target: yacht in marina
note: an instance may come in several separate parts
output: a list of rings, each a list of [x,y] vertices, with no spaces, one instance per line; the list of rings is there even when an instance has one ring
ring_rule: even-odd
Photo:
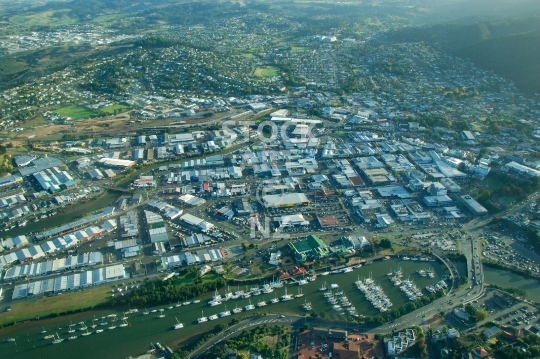
[[[105,321],[105,317],[102,317],[102,321],[101,321],[100,325],[103,326],[107,325],[108,323],[109,322]]]
[[[278,303],[279,301],[279,300],[275,294],[275,298],[271,299],[270,302],[272,304]]]
[[[40,333],[42,334],[47,333],[47,330],[45,330],[44,326],[43,329]]]
[[[198,323],[200,323],[198,324],[203,323],[208,321],[208,318],[204,316],[204,314],[202,311],[202,317],[198,318]]]
[[[157,309],[153,309],[152,311],[151,309],[151,313],[156,313],[157,311]]]
[[[305,301],[305,302],[302,306],[304,310],[309,311],[313,309],[311,303],[312,302],[309,302]]]
[[[257,307],[262,307],[267,305],[267,302],[263,300],[257,303]]]
[[[93,332],[89,332],[87,329],[86,332],[81,334],[81,336],[87,336],[91,334]],[[97,330],[96,333],[98,332]]]
[[[412,258],[405,256],[401,258],[403,259],[401,260],[409,260]]]
[[[282,302],[283,301],[287,301],[292,300],[294,299],[293,295],[289,294],[287,294],[287,288],[285,288],[285,294],[280,298]]]
[[[193,303],[196,304],[200,303],[200,300],[194,300]],[[188,303],[189,305],[189,302]]]
[[[209,305],[212,306],[216,306],[222,304],[222,301],[219,299],[220,300],[216,299],[214,300],[209,301]]]
[[[237,298],[241,298],[244,294],[244,291],[239,289],[239,285],[238,287],[238,289],[235,293],[235,295]]]
[[[51,343],[54,344],[58,344],[64,341],[64,339],[61,339],[58,335],[58,333],[56,333],[56,337],[55,337],[56,339]]]
[[[75,335],[73,336],[68,337],[68,340],[73,340],[77,338],[78,336]]]
[[[54,335],[52,334],[50,335],[48,335],[44,336],[44,338],[45,340],[54,338]]]
[[[207,318],[210,320],[216,320],[218,319],[218,315],[214,314],[215,315],[211,315]]]
[[[69,334],[70,332],[70,334],[75,332],[76,330],[70,325],[68,332]]]
[[[178,301],[174,306],[176,307],[180,307],[182,304]]]
[[[265,284],[263,287],[262,291],[265,295],[266,294],[270,293],[274,291],[274,289],[271,285]]]
[[[322,276],[326,276],[330,274],[331,273],[327,271],[320,274]]]
[[[245,310],[247,311],[255,309],[255,306],[251,304],[251,302],[249,299],[249,305],[247,305],[245,306]]]
[[[221,296],[218,291],[216,287],[215,293],[212,297],[212,301],[220,301],[222,300]]]
[[[227,291],[224,295],[222,299],[223,301],[227,301],[231,299],[233,299],[234,295],[230,290],[229,286],[227,289]]]
[[[96,329],[96,334],[102,333],[104,330],[102,329],[98,329],[97,331]]]
[[[224,318],[222,317],[230,316],[231,314],[231,313],[225,306],[225,311],[221,312],[219,315],[219,317]]]
[[[301,289],[300,287],[298,290],[298,294],[295,295],[296,298],[299,298],[304,296],[304,294]]]
[[[337,284],[331,284],[330,287],[330,289],[335,289],[339,288],[339,285]]]
[[[122,323],[118,325],[119,327],[124,328],[122,327],[127,327],[129,325],[127,321],[127,317],[123,317],[125,318],[122,318]]]
[[[150,313],[145,307],[145,312],[144,310],[143,315],[148,315]]]
[[[353,268],[351,267],[347,267],[343,269],[342,272],[343,273],[348,273],[353,271]]]
[[[236,308],[233,309],[233,313],[237,314],[241,312],[242,312],[242,308],[239,308],[237,305]]]
[[[242,297],[243,299],[247,299],[247,298],[251,297],[251,293],[250,292],[246,292],[244,293],[243,293]]]
[[[174,328],[175,330],[183,328],[184,326],[183,324],[179,322],[177,318],[175,317],[177,323],[174,326]]]
[[[156,317],[160,319],[165,318],[165,314],[164,316],[163,311],[165,310],[161,309],[160,310],[160,314]]]
[[[112,330],[117,328],[117,326],[115,325],[110,325],[112,326],[108,327],[108,330]]]
[[[185,306],[191,304],[191,302],[183,302],[182,305]]]
[[[300,285],[300,286],[308,284],[308,281],[306,279],[302,279],[298,281],[298,285]]]
[[[321,291],[326,291],[327,289],[327,287],[326,280],[321,287],[318,289]]]

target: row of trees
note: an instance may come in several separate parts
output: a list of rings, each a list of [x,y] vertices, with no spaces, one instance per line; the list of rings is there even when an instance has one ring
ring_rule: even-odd
[[[291,342],[290,331],[288,327],[280,325],[264,325],[256,327],[249,331],[245,330],[240,335],[228,340],[222,346],[217,346],[212,350],[208,351],[203,355],[203,359],[211,359],[223,357],[225,348],[244,352],[248,350],[260,354],[266,358],[287,359],[287,348]],[[273,341],[274,345],[269,345]]]
[[[130,303],[137,306],[144,306],[164,304],[173,302],[184,301],[190,298],[194,298],[203,294],[217,289],[222,288],[226,285],[226,279],[219,278],[215,280],[204,282],[196,279],[193,284],[187,285],[176,285],[173,280],[165,281],[152,281],[148,282],[139,288],[134,290],[127,296],[112,298],[112,305],[124,305]]]

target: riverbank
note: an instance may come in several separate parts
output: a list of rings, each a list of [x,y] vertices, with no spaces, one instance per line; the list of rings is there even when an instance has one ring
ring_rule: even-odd
[[[92,288],[74,292],[66,292],[61,294],[48,297],[39,297],[12,303],[12,310],[8,312],[4,310],[0,315],[0,327],[14,325],[19,322],[33,320],[37,318],[57,317],[63,315],[91,310],[98,306],[108,303],[111,293],[111,285],[105,285],[100,287]]]
[[[322,275],[315,281],[302,286],[289,284],[282,288],[277,288],[273,292],[244,299],[230,300],[212,308],[208,303],[214,292],[208,292],[196,298],[201,302],[178,306],[181,302],[152,307],[148,306],[148,311],[157,310],[147,315],[142,314],[146,309],[142,306],[138,306],[139,312],[128,316],[129,327],[111,330],[66,342],[54,346],[39,333],[43,327],[50,331],[58,332],[61,338],[67,338],[66,328],[70,322],[77,323],[84,320],[88,326],[94,317],[98,318],[116,312],[120,318],[122,310],[127,310],[129,306],[105,309],[101,308],[59,317],[29,321],[7,328],[0,329],[0,341],[12,337],[17,339],[16,343],[2,343],[2,359],[18,359],[22,357],[39,357],[43,359],[52,359],[75,356],[79,359],[92,359],[96,357],[103,359],[115,359],[143,352],[149,349],[151,343],[159,342],[175,348],[173,344],[213,329],[216,325],[229,323],[234,318],[241,320],[247,315],[270,313],[277,313],[301,315],[310,315],[311,311],[303,310],[303,304],[310,301],[315,312],[329,320],[347,320],[347,316],[334,309],[319,289],[326,282],[328,286],[335,283],[356,308],[359,315],[376,316],[380,314],[353,283],[360,278],[372,278],[384,291],[397,309],[410,302],[405,294],[391,282],[387,275],[390,270],[401,268],[405,277],[413,279],[419,288],[436,283],[446,272],[439,262],[406,261],[395,259],[378,261],[346,273]],[[261,307],[248,311],[244,309],[241,313],[198,324],[197,317],[216,315],[226,310],[233,311],[236,307],[243,308],[251,303],[256,306],[259,302],[281,297],[285,294],[285,289],[294,296],[303,293],[302,297]],[[422,277],[416,273],[421,269],[431,269],[435,274],[434,278]],[[184,329],[172,330],[177,318],[184,324]],[[158,309],[164,309],[165,319],[156,319]],[[223,288],[219,294],[225,294]],[[231,287],[231,292],[238,289]]]

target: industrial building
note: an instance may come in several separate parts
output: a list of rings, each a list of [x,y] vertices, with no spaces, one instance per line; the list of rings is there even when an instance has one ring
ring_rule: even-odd
[[[39,184],[43,190],[50,192],[55,192],[67,187],[70,187],[76,184],[74,179],[67,171],[59,170],[56,166],[33,174],[35,179]]]
[[[169,237],[162,216],[153,212],[144,210],[144,212],[147,229],[148,233],[151,243],[164,242],[169,240]]]
[[[103,255],[99,252],[91,252],[73,256],[69,256],[64,258],[60,258],[43,262],[34,263],[12,267],[7,270],[4,276],[4,280],[8,281],[15,280],[22,278],[28,278],[56,273],[83,267],[94,266],[103,262]]]
[[[127,278],[124,268],[122,264],[110,266],[68,275],[29,283],[23,283],[15,286],[13,293],[12,300],[16,300],[33,296],[50,295],[48,294],[59,293],[68,290],[73,290],[102,284]]]

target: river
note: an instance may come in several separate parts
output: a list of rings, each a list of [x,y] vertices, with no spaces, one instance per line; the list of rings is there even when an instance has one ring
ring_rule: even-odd
[[[123,193],[116,191],[108,190],[96,199],[91,199],[87,202],[79,204],[69,205],[62,209],[59,209],[56,215],[41,220],[37,222],[29,222],[25,227],[17,228],[4,232],[2,236],[5,238],[36,232],[40,232],[78,219],[82,215],[93,212],[102,208],[112,205]]]
[[[43,340],[44,334],[40,334],[44,327],[50,333],[57,333],[62,339],[71,335],[66,332],[71,321],[77,323],[84,320],[90,326],[94,317],[98,318],[97,325],[102,316],[115,313],[121,318],[122,312],[112,310],[90,311],[72,315],[17,324],[15,327],[0,329],[0,348],[2,359],[36,358],[47,359],[74,357],[81,359],[92,358],[115,359],[143,353],[150,348],[150,343],[169,344],[175,349],[173,344],[201,332],[206,331],[221,323],[229,323],[232,319],[263,312],[308,314],[302,307],[305,300],[311,302],[315,311],[319,313],[325,312],[327,318],[342,318],[325,300],[319,288],[326,280],[328,287],[335,282],[356,308],[359,314],[374,315],[378,313],[354,284],[357,279],[370,276],[379,284],[396,307],[403,305],[408,300],[398,287],[393,286],[386,274],[389,270],[401,267],[405,277],[409,277],[421,288],[437,282],[446,272],[439,262],[402,261],[397,259],[392,259],[385,261],[377,261],[345,274],[333,274],[318,277],[315,281],[302,286],[291,284],[275,289],[273,293],[254,296],[248,299],[231,300],[212,308],[207,304],[213,293],[208,293],[200,297],[201,303],[167,309],[162,305],[148,310],[164,308],[166,318],[160,319],[156,318],[157,313],[143,314],[144,308],[139,308],[139,313],[129,315],[129,326],[83,337],[53,345],[50,340]],[[263,299],[268,302],[273,298],[283,296],[286,287],[289,294],[298,294],[299,288],[304,293],[304,297],[263,307],[200,324],[195,323],[202,313],[206,316],[248,305],[250,300],[255,305]],[[436,278],[421,277],[415,272],[420,269],[433,269]],[[171,329],[176,322],[175,317],[184,324],[184,328],[177,330]],[[16,342],[5,342],[6,338],[16,337]],[[230,287],[233,292],[238,289]]]
[[[493,284],[504,288],[509,287],[520,289],[527,292],[527,298],[540,303],[540,281],[536,279],[528,278],[505,270],[497,269],[486,266],[483,267],[484,273],[484,279],[487,284]]]

